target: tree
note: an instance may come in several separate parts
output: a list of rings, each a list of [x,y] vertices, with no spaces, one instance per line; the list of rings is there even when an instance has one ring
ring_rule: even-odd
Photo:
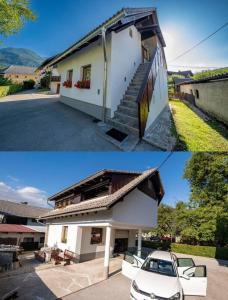
[[[190,196],[191,205],[194,207],[209,205],[218,205],[223,207],[227,212],[228,210],[228,158],[227,154],[219,153],[195,153],[192,157],[188,162],[185,169],[184,178],[188,180],[190,184],[191,188],[191,198]]]
[[[0,35],[4,36],[8,36],[16,33],[24,26],[25,22],[30,20],[34,20],[37,18],[36,17],[29,7],[29,0],[0,0]]]
[[[173,207],[163,204],[161,204],[158,210],[158,225],[156,229],[156,231],[157,235],[162,236],[169,235],[170,238],[172,238],[175,232],[175,210]]]

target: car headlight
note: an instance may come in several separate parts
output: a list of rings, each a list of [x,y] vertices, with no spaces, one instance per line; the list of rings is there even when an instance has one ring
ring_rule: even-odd
[[[180,300],[180,293],[179,292],[177,293],[173,296],[169,299],[171,300]]]
[[[133,281],[132,285],[133,289],[137,292],[139,292],[139,289],[135,281]]]

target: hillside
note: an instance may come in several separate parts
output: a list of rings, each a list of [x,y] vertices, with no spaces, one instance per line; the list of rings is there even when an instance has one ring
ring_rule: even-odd
[[[32,50],[20,48],[0,48],[0,66],[15,65],[20,65],[34,67],[38,67],[44,60],[44,59],[34,52]]]

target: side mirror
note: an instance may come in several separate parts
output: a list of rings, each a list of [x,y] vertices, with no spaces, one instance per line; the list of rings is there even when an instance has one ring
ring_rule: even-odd
[[[185,274],[183,274],[179,277],[182,278],[183,278],[187,280],[190,280],[190,277]]]

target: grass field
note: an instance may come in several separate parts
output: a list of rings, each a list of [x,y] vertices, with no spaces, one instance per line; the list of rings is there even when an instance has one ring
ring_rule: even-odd
[[[185,150],[194,152],[201,151],[216,152],[221,151],[223,152],[228,151],[228,130],[218,122],[214,120],[206,121],[201,118],[184,103],[178,100],[169,100],[173,111],[174,126],[173,130],[178,140],[177,150]]]

